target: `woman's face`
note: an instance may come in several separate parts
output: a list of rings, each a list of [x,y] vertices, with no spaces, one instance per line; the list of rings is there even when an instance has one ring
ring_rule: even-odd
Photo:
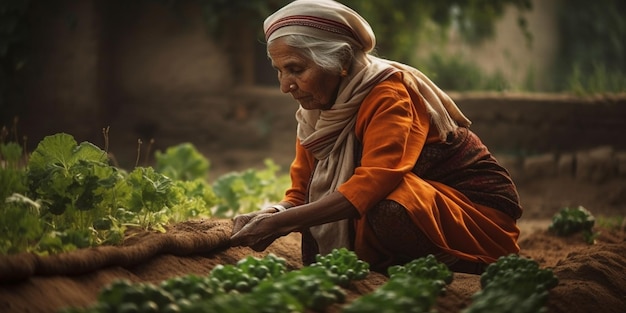
[[[312,60],[304,56],[299,49],[286,45],[282,38],[278,38],[267,48],[272,62],[272,66],[277,70],[281,91],[285,93],[291,93],[292,97],[305,109],[318,109],[325,110],[330,108],[334,104],[341,79],[340,75],[331,73],[321,68]],[[296,86],[292,89],[290,86]]]

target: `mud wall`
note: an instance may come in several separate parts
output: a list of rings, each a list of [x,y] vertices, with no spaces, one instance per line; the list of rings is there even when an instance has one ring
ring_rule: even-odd
[[[609,145],[619,149],[626,149],[626,113],[626,95],[616,95],[577,97],[570,95],[546,94],[458,94],[452,95],[454,99],[474,123],[472,128],[483,137],[488,144],[498,151],[520,154],[532,154],[550,151],[572,151],[604,145]]]

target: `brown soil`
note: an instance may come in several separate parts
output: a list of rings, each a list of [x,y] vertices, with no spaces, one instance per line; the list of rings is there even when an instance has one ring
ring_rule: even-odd
[[[63,307],[88,306],[94,302],[101,287],[121,277],[134,282],[159,282],[169,278],[191,274],[206,275],[216,264],[232,264],[249,255],[260,257],[270,252],[286,259],[289,269],[301,267],[299,234],[294,233],[276,240],[263,254],[243,247],[232,248],[228,247],[228,237],[232,225],[230,220],[206,219],[189,221],[171,226],[165,234],[140,231],[130,232],[122,247],[103,247],[81,250],[56,256],[38,257],[28,254],[0,258],[0,311],[8,313],[15,312],[54,312]],[[532,232],[521,238],[521,255],[535,259],[542,267],[552,268],[559,279],[559,285],[551,290],[548,306],[549,312],[623,312],[626,307],[626,245],[624,230],[597,229],[600,234],[595,244],[589,245],[578,235],[564,238],[555,236],[545,230],[545,225],[522,223],[522,227]],[[437,312],[459,312],[471,302],[471,295],[480,289],[479,275],[455,274],[452,284],[448,286],[445,296],[440,297],[436,305]],[[356,282],[347,290],[349,302],[376,289],[386,282],[386,276],[372,272],[365,280]],[[330,307],[329,312],[340,312],[341,306]]]

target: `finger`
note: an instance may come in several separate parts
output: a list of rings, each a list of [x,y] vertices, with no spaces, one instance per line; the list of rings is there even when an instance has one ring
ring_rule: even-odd
[[[272,244],[275,240],[275,238],[271,237],[264,240],[262,240],[250,246],[253,250],[257,252],[261,252],[263,251]]]
[[[244,237],[242,236],[242,232],[237,232],[230,237],[230,245],[231,247],[240,246],[245,246],[244,241]]]
[[[235,217],[235,219],[233,221],[233,225],[232,234],[235,234],[241,230],[251,219],[251,217],[247,215],[243,215],[241,216]]]
[[[261,213],[263,214],[247,215],[239,217],[247,221],[238,230],[231,235],[230,242],[231,246],[248,246],[258,251],[262,251],[273,242],[276,237],[271,232],[261,231],[264,227],[259,227],[265,218],[272,216],[272,213]]]
[[[232,247],[236,247],[241,246],[240,239],[235,236],[231,236],[229,240],[229,246]]]
[[[250,232],[254,230],[252,226],[253,222],[248,222],[238,231],[231,236],[230,241],[231,246],[249,246],[253,244],[257,241],[255,236]]]

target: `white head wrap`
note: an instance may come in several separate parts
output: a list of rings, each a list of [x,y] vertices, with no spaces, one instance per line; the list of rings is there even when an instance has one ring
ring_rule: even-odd
[[[285,6],[267,18],[264,23],[264,30],[267,41],[290,34],[305,35],[322,40],[336,40],[345,41],[367,54],[376,46],[375,36],[368,22],[352,9],[333,0],[297,0]]]

